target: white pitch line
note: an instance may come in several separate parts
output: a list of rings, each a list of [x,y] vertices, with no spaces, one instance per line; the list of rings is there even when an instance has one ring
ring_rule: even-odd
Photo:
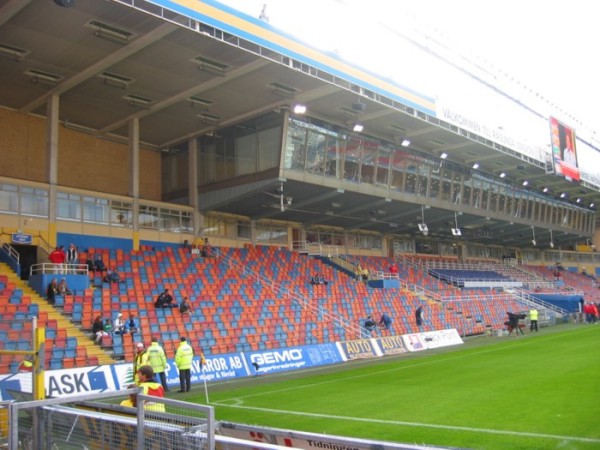
[[[600,439],[594,438],[554,435],[549,434],[489,429],[435,424],[420,423],[401,421],[374,419],[312,413],[288,411],[265,408],[226,404],[214,401],[213,405],[241,409],[258,411],[272,413],[292,415],[351,421],[357,422],[372,423],[418,427],[465,431],[479,433],[503,435],[552,439],[564,441],[572,441],[592,443],[600,443]]]

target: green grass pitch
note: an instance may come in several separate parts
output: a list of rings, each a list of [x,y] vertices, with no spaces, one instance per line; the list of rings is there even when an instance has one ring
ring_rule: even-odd
[[[489,450],[512,449],[600,449],[600,325],[561,325],[522,337],[474,338],[459,346],[396,357],[388,357],[291,374],[262,376],[251,379],[208,385],[209,401],[215,408],[217,420],[387,441]],[[197,391],[185,400],[205,402],[204,392]]]

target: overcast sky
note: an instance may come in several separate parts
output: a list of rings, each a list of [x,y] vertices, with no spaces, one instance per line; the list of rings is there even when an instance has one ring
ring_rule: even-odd
[[[600,100],[600,90],[596,86],[598,77],[597,56],[592,50],[598,45],[595,29],[598,16],[594,2],[574,0],[568,2],[553,0],[506,0],[499,2],[476,0],[305,0],[298,2],[287,0],[219,0],[257,18],[265,5],[270,24],[319,48],[337,52],[341,57],[434,97],[444,96],[451,92],[451,86],[443,86],[444,78],[434,68],[428,68],[406,45],[406,36],[429,36],[431,46],[454,55],[457,61],[464,63],[485,76],[493,77],[506,89],[524,92],[537,100],[544,114],[553,115],[588,138],[598,128],[596,114]],[[450,77],[446,82],[457,83]]]

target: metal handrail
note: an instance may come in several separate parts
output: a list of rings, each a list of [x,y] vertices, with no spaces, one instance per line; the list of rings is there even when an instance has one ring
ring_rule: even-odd
[[[248,275],[254,278],[265,287],[277,293],[285,296],[295,303],[302,307],[315,313],[317,316],[328,320],[359,338],[362,336],[362,328],[346,320],[342,317],[331,312],[319,305],[315,305],[305,298],[287,289],[282,283],[278,283],[271,279],[252,270],[247,266],[237,262],[230,256],[226,256],[222,260],[227,263],[229,267],[233,267],[243,275]]]
[[[87,264],[71,264],[39,263],[31,266],[30,269],[30,276],[37,274],[68,274],[89,275],[89,270]]]

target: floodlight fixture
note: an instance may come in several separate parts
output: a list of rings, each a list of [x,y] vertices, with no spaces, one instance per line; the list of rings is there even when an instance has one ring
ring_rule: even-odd
[[[472,167],[474,169],[478,169],[480,167],[479,164],[480,163],[475,162]]]
[[[300,104],[296,104],[293,109],[293,111],[296,115],[297,114],[301,115],[306,113],[307,109],[306,105]]]
[[[358,123],[356,123],[353,128],[353,131],[359,133],[363,131],[364,127],[362,124]]]
[[[506,177],[506,173],[505,172],[501,172],[499,176],[500,178],[504,178]]]
[[[441,152],[440,159],[445,159],[449,156],[448,155],[446,152],[443,152],[442,154]]]
[[[401,146],[406,147],[408,147],[411,143],[411,141],[409,139],[405,138],[401,141]]]

